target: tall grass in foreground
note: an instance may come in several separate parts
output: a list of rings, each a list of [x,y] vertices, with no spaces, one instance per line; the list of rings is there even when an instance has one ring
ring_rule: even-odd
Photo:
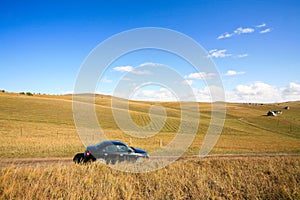
[[[117,171],[112,169],[107,166],[96,163],[88,165],[54,166],[45,167],[41,166],[28,167],[24,166],[13,166],[0,169],[0,199],[205,199],[209,198],[232,199],[300,199],[300,157],[248,158],[230,159],[226,158],[218,159],[195,159],[176,162],[163,169],[153,172],[141,174],[134,174]]]

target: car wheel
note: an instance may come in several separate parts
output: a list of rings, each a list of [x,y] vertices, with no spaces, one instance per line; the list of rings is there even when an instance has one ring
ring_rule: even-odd
[[[75,155],[73,159],[73,161],[76,163],[74,164],[79,164],[83,162],[84,158],[84,157],[83,153],[79,153]]]
[[[97,159],[97,161],[101,164],[106,164],[107,163],[105,159],[101,158]]]

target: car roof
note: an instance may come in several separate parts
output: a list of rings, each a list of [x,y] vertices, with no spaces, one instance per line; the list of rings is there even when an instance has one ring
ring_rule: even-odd
[[[104,148],[103,147],[110,145],[122,145],[127,146],[126,144],[120,141],[116,140],[107,140],[102,142],[101,142],[95,145],[87,146],[87,149]]]
[[[104,141],[96,145],[97,146],[106,146],[111,144],[116,145],[123,145],[128,146],[126,144],[120,141],[116,140],[106,140],[108,141]]]

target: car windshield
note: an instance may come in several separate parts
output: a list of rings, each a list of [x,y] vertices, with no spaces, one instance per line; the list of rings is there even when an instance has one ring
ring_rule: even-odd
[[[128,147],[128,152],[135,152],[135,151],[132,147]]]

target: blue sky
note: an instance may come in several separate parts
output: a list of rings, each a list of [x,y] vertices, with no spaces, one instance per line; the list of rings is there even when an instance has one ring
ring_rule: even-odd
[[[300,12],[300,1],[254,1],[221,1],[207,0],[171,1],[167,0],[163,1],[154,0],[150,1],[51,1],[4,1],[0,0],[0,89],[16,92],[29,91],[36,93],[62,94],[73,91],[77,75],[84,60],[93,49],[101,42],[113,35],[130,29],[144,27],[159,27],[171,29],[183,33],[197,41],[210,55],[217,67],[223,81],[227,101],[244,102],[276,102],[300,99],[300,42],[299,38],[300,32],[299,24]],[[186,78],[200,101],[209,99],[209,92],[202,79],[197,76],[185,62],[166,53],[155,51],[144,51],[135,53],[115,61],[109,68],[98,86],[98,92],[109,94],[113,93],[114,86],[122,76],[141,64],[148,63],[157,63],[167,65],[177,70]],[[136,99],[151,100],[155,99],[168,100],[169,92],[161,88],[148,87],[136,94]]]

